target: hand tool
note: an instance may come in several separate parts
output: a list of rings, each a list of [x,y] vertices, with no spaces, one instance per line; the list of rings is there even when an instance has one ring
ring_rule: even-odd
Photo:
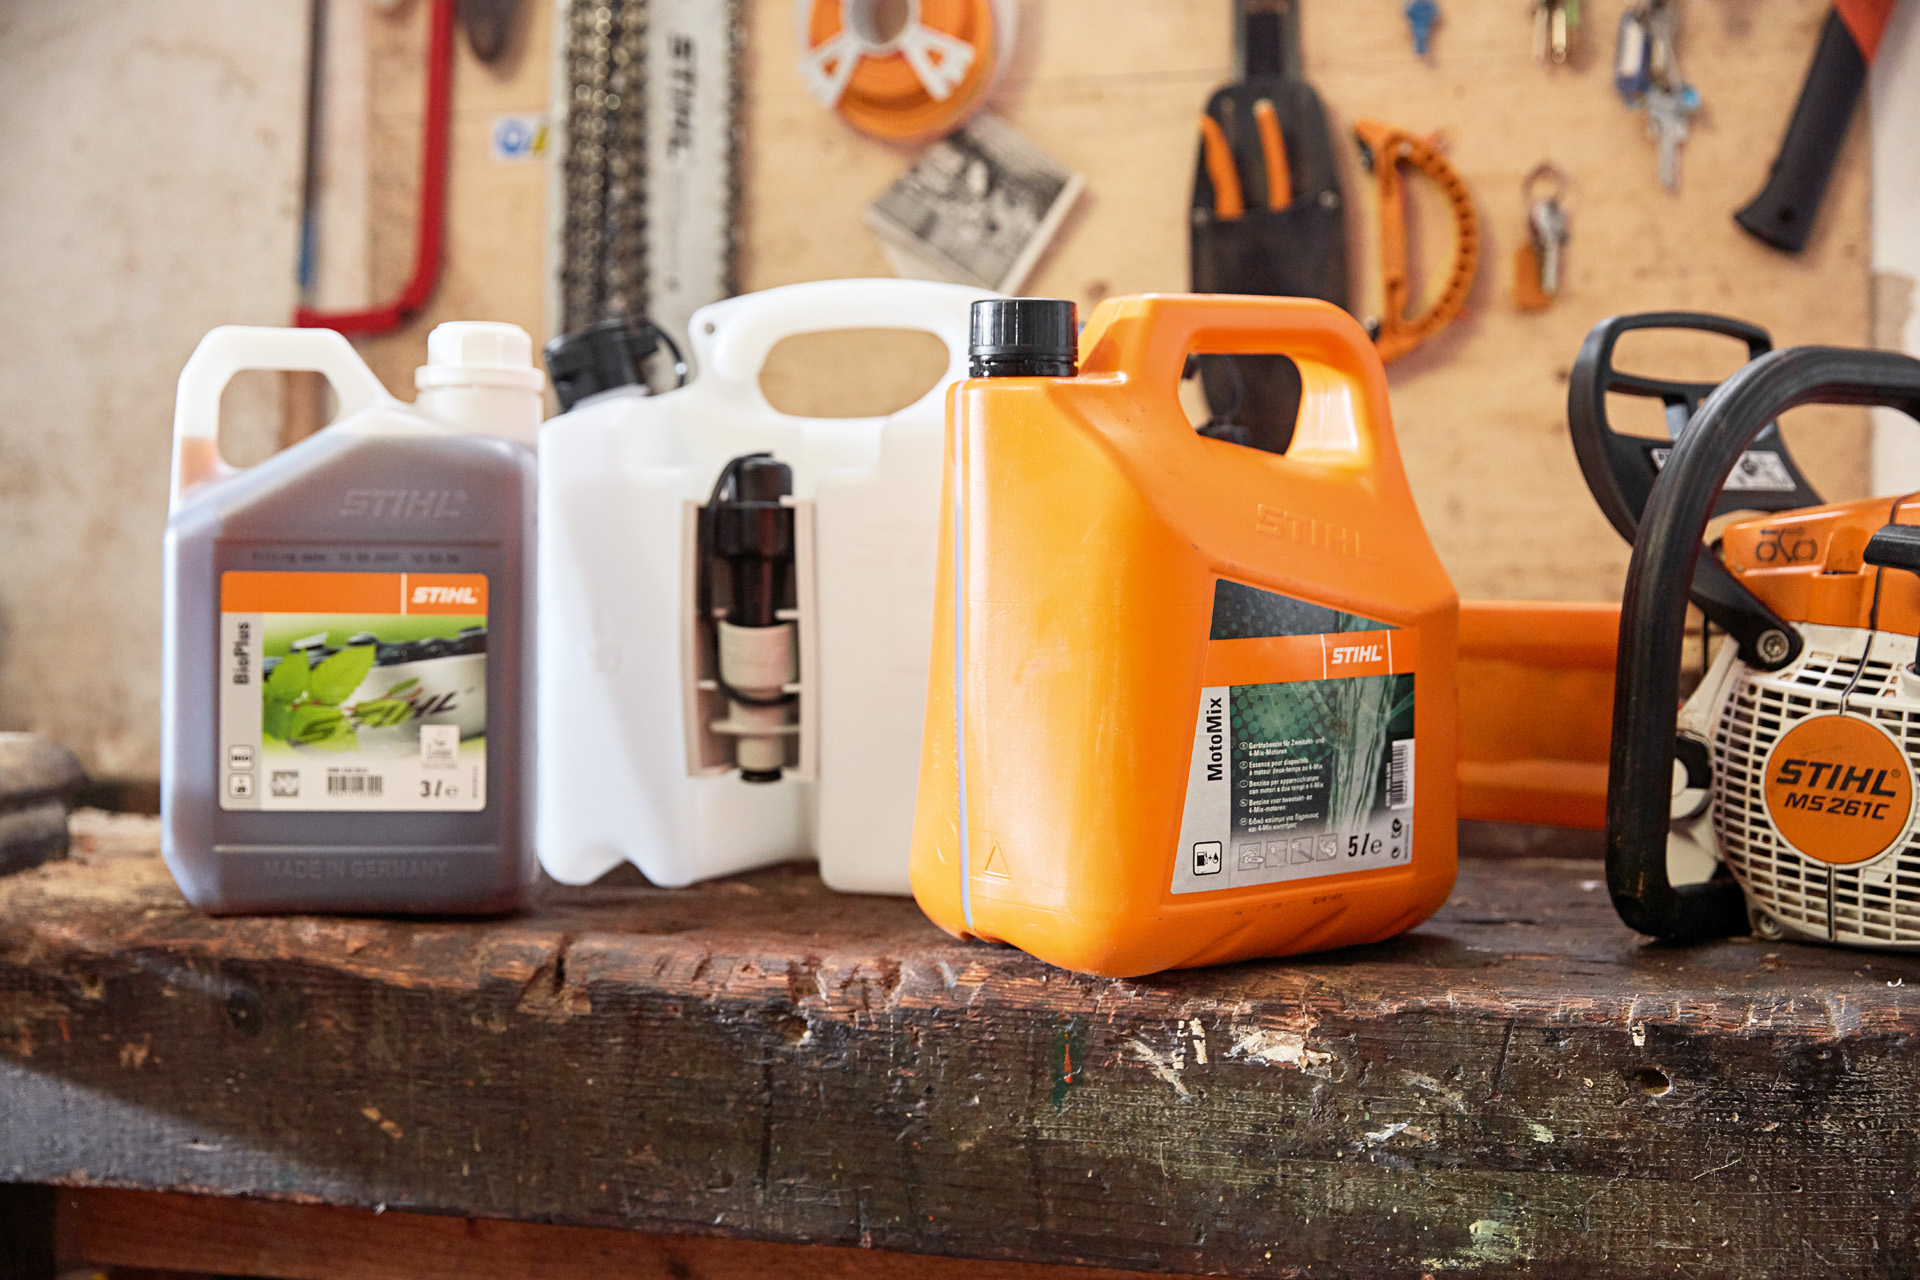
[[[1195,292],[1316,297],[1343,307],[1349,304],[1344,205],[1327,111],[1301,74],[1298,0],[1235,0],[1235,81],[1212,93],[1204,113],[1191,202],[1191,283]],[[1196,358],[1212,417],[1206,432],[1272,451],[1284,451],[1291,437],[1300,397],[1299,372],[1286,356],[1261,353],[1229,357],[1205,353]]]
[[[1523,182],[1523,194],[1527,213],[1528,237],[1515,252],[1515,296],[1519,311],[1544,310],[1558,294],[1561,284],[1564,247],[1568,238],[1568,221],[1561,201],[1566,185],[1565,175],[1549,161],[1536,165]],[[1546,183],[1545,194],[1538,194]]]
[[[1378,220],[1384,303],[1379,317],[1368,323],[1383,362],[1391,362],[1437,334],[1460,315],[1477,270],[1480,251],[1478,220],[1471,193],[1432,139],[1421,139],[1402,129],[1370,119],[1360,119],[1354,125],[1364,165],[1374,174],[1378,199]],[[1434,301],[1415,317],[1406,315],[1411,302],[1407,262],[1405,196],[1400,171],[1402,164],[1426,174],[1446,196],[1455,226],[1455,248],[1445,281]]]
[[[428,12],[424,115],[414,263],[406,285],[389,304],[353,311],[322,311],[303,304],[295,308],[294,325],[305,328],[325,328],[348,334],[367,334],[393,331],[428,304],[436,288],[442,267],[453,54],[454,0],[432,0]],[[313,157],[309,156],[309,221],[312,216]],[[302,285],[306,286],[311,255],[303,254]],[[309,148],[318,137],[317,125],[309,125]]]
[[[1895,0],[1836,0],[1824,23],[1814,57],[1779,150],[1761,192],[1735,215],[1736,223],[1762,241],[1789,252],[1800,252],[1809,236],[1867,72],[1892,13]]]

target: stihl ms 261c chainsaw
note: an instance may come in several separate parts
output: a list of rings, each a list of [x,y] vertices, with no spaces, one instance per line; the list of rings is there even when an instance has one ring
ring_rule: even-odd
[[[1920,838],[1915,831],[1920,763],[1920,493],[1821,505],[1786,452],[1773,423],[1780,413],[1807,404],[1880,405],[1920,418],[1920,360],[1891,352],[1805,347],[1768,352],[1765,332],[1714,316],[1617,317],[1595,328],[1577,362],[1570,390],[1570,417],[1584,472],[1604,510],[1633,544],[1619,635],[1606,825],[1608,885],[1622,919],[1640,932],[1682,942],[1740,933],[1890,949],[1920,949]],[[1701,328],[1748,341],[1753,358],[1718,387],[1629,377],[1612,370],[1613,348],[1623,331],[1644,328]],[[1610,390],[1665,400],[1672,439],[1658,442],[1617,435],[1605,423],[1605,395]],[[1724,636],[1694,693],[1680,705],[1682,654],[1689,599]],[[1728,524],[1711,547],[1701,542],[1713,516],[1739,510],[1763,512]]]

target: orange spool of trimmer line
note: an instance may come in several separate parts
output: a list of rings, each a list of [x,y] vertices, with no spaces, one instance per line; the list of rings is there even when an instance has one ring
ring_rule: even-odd
[[[983,104],[1011,51],[1016,11],[1013,0],[796,0],[796,14],[803,51],[798,68],[810,92],[855,128],[886,140],[905,141],[941,135],[960,125]]]

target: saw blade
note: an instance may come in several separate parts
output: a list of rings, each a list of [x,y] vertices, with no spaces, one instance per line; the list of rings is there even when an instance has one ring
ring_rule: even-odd
[[[684,347],[687,320],[696,308],[734,293],[739,181],[741,14],[738,0],[567,0],[559,14],[554,118],[563,159],[555,169],[553,313],[556,332],[570,332],[607,317],[645,317],[661,325]]]
[[[647,108],[648,115],[645,196],[647,266],[646,315],[684,345],[692,312],[734,293],[737,238],[741,28],[740,0],[649,0]]]

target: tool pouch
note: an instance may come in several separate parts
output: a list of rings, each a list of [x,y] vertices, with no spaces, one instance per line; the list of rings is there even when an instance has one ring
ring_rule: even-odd
[[[1348,305],[1345,210],[1325,108],[1307,82],[1277,74],[1250,73],[1247,79],[1216,91],[1206,110],[1221,126],[1246,192],[1246,211],[1237,218],[1221,218],[1214,213],[1214,193],[1203,156],[1197,157],[1191,209],[1191,279],[1194,292],[1318,298],[1344,308]],[[1216,433],[1274,452],[1283,452],[1290,441],[1300,398],[1299,373],[1285,356],[1202,356],[1199,363]],[[1294,200],[1285,209],[1267,209],[1267,177],[1252,106],[1263,98],[1273,103],[1285,143]],[[1219,429],[1224,425],[1240,427],[1239,434]]]

